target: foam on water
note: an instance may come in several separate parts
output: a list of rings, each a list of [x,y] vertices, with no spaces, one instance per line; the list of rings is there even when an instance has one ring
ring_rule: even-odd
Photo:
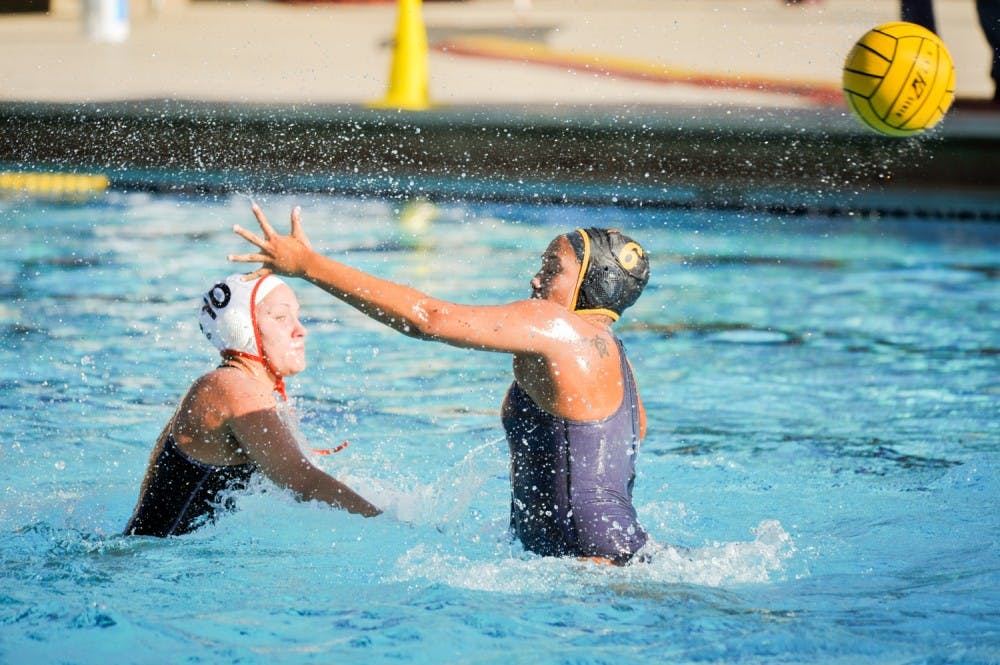
[[[525,553],[507,535],[505,514],[488,521],[474,533],[463,521],[472,510],[478,493],[489,480],[507,474],[506,460],[497,451],[503,440],[488,442],[470,450],[461,461],[446,470],[433,482],[415,485],[406,490],[391,486],[384,481],[343,470],[339,476],[367,496],[379,497],[379,506],[391,517],[409,524],[433,526],[439,533],[451,532],[483,544],[490,556],[486,561],[475,554],[453,554],[453,541],[435,546],[424,543],[409,549],[397,562],[393,581],[427,580],[472,590],[512,593],[547,593],[571,588],[580,591],[595,583],[619,584],[624,580],[634,584],[691,584],[715,587],[768,582],[782,577],[785,562],[796,554],[793,541],[777,519],[764,520],[749,531],[755,538],[745,541],[713,542],[700,547],[685,547],[651,541],[637,556],[638,562],[621,569],[564,559],[539,557]],[[638,506],[639,515],[663,514],[652,506]]]
[[[340,470],[339,476],[365,496],[377,497],[378,506],[388,515],[403,522],[418,525],[429,525],[443,531],[456,523],[470,508],[478,492],[488,480],[506,473],[506,464],[495,454],[499,441],[483,443],[467,452],[462,460],[450,468],[443,471],[435,481],[423,483],[417,482],[407,488],[396,487],[386,480],[358,475],[347,469]]]
[[[499,555],[487,562],[432,549],[424,544],[412,548],[396,563],[397,575],[389,579],[408,582],[419,581],[434,582],[471,590],[517,594],[548,594],[558,592],[582,595],[599,586],[620,589],[630,586],[639,589],[668,584],[687,584],[711,587],[731,587],[743,584],[762,584],[781,578],[786,560],[794,555],[795,549],[790,536],[777,520],[765,520],[753,530],[754,540],[738,542],[721,542],[698,548],[685,548],[651,542],[637,556],[643,559],[621,568],[562,558],[540,557],[525,554]]]

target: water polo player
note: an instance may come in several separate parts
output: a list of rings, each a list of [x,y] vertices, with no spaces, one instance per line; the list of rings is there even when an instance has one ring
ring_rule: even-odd
[[[637,243],[615,230],[581,229],[554,239],[543,255],[541,268],[531,281],[532,298],[498,306],[467,306],[439,300],[408,287],[380,279],[313,252],[302,229],[299,208],[292,211],[290,236],[277,235],[257,206],[253,207],[264,237],[235,226],[236,233],[259,248],[259,253],[231,256],[230,260],[263,263],[262,275],[272,272],[306,279],[369,316],[409,336],[465,348],[512,353],[514,380],[503,403],[502,418],[511,452],[511,528],[527,550],[541,555],[586,557],[620,564],[628,562],[648,539],[637,520],[632,498],[636,454],[645,430],[645,414],[624,349],[609,328],[623,310],[635,302],[648,281],[648,257]]]
[[[305,329],[299,321],[299,304],[290,287],[273,274],[251,280],[237,273],[218,283],[203,298],[200,313],[200,328],[221,353],[222,364],[194,382],[161,433],[153,449],[134,513],[125,529],[125,535],[167,536],[185,534],[213,518],[222,490],[242,487],[257,470],[305,500],[315,499],[366,517],[379,514],[379,509],[304,458],[296,438],[279,414],[276,393],[285,399],[284,378],[305,370]]]

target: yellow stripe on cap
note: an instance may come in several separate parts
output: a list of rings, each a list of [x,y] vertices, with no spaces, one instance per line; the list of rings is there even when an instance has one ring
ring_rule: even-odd
[[[579,228],[575,230],[582,236],[584,247],[584,253],[576,286],[571,301],[573,311],[578,311],[576,308],[578,301],[581,288],[589,265],[591,253],[589,236],[584,229]]]
[[[578,302],[579,294],[588,269],[591,257],[591,247],[589,237],[586,231],[579,227],[576,231],[580,234],[583,240],[584,248],[584,254],[581,264],[581,268],[572,299],[573,311],[578,314],[596,314],[610,317],[614,321],[618,321],[619,315],[614,311],[604,308],[577,309],[576,306]]]

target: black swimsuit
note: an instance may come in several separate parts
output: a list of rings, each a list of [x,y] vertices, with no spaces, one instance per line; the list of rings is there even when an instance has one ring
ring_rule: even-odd
[[[636,455],[639,447],[639,405],[636,387],[621,342],[616,339],[624,387],[623,402],[612,415],[600,421],[582,422],[555,417],[540,408],[515,381],[509,389],[502,418],[510,449],[512,495],[511,528],[527,550],[545,556],[600,556],[618,563],[627,562],[647,541],[647,533],[638,523],[632,499]]]
[[[172,435],[168,435],[165,445],[154,463],[153,475],[124,531],[125,535],[142,535],[159,536],[180,535],[192,531],[213,518],[218,504],[218,494],[225,489],[240,489],[245,487],[248,480],[257,468],[255,463],[217,466],[203,463],[184,454],[177,446]],[[227,503],[225,508],[233,507]]]

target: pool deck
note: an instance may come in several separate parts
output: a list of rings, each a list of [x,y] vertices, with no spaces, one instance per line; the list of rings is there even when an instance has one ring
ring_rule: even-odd
[[[581,202],[591,204],[759,209],[787,212],[918,214],[959,219],[1000,219],[1000,107],[990,104],[989,50],[969,0],[937,0],[937,25],[956,62],[958,102],[939,127],[920,139],[891,139],[870,134],[848,115],[839,94],[839,74],[846,52],[869,27],[897,18],[898,0],[830,0],[787,6],[779,0],[627,0],[479,0],[424,2],[430,109],[419,112],[369,107],[386,96],[398,9],[392,2],[234,2],[169,0],[131,5],[130,37],[123,43],[95,43],[84,34],[80,3],[55,0],[49,14],[0,14],[0,169],[36,168],[107,173],[116,187],[163,190],[297,189],[385,195]]]

